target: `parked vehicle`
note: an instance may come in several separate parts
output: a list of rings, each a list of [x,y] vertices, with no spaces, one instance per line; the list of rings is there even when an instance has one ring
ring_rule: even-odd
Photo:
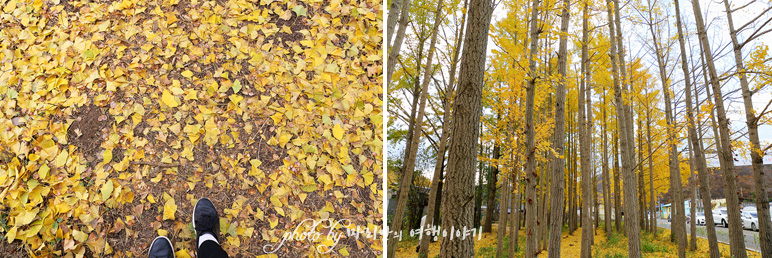
[[[720,211],[718,210],[712,210],[713,217],[713,221],[714,225],[722,224],[721,223],[721,217],[722,215]]]
[[[723,207],[716,210],[714,210],[714,223],[719,224],[726,228],[728,228],[728,218],[727,211],[726,207]]]
[[[758,231],[758,217],[756,212],[743,211],[742,214],[742,220],[743,228],[746,229],[750,229],[753,231]]]
[[[706,221],[705,216],[703,212],[697,212],[695,218],[696,218],[695,221],[696,225],[705,225]]]

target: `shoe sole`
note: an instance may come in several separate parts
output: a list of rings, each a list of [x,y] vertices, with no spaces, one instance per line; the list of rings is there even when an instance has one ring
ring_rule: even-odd
[[[159,236],[151,242],[151,245],[148,250],[148,254],[146,255],[150,256],[150,250],[152,250],[153,246],[153,245],[156,241],[155,240],[159,238],[165,239],[169,244],[172,248],[173,250],[173,246],[171,241],[165,236]],[[172,252],[173,257],[177,258],[176,257],[176,253],[174,252]]]

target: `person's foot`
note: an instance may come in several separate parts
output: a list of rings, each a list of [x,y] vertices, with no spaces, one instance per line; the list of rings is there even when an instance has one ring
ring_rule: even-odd
[[[163,236],[157,236],[153,241],[150,246],[148,253],[148,258],[175,258],[174,249],[171,242],[167,237]]]
[[[193,226],[197,237],[197,251],[203,240],[213,240],[219,244],[219,216],[213,203],[207,198],[202,198],[197,201],[194,207],[192,219]]]

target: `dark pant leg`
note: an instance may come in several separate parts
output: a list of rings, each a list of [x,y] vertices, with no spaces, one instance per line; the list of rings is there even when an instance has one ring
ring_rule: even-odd
[[[197,256],[199,258],[229,258],[228,254],[223,250],[219,244],[214,241],[204,241],[198,249]]]

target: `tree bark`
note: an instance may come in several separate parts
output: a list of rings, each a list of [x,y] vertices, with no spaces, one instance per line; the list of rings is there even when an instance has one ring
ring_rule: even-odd
[[[691,222],[690,225],[690,232],[689,251],[696,251],[696,243],[697,239],[696,232],[696,204],[696,183],[697,185],[694,169],[695,164],[692,144],[688,144],[687,147],[689,148],[690,172],[690,177],[689,181],[691,184],[691,188],[690,213]]]
[[[488,186],[488,196],[486,213],[484,217],[483,232],[491,232],[493,211],[493,208],[495,204],[496,194],[496,185],[498,181],[499,168],[498,167],[498,161],[500,157],[500,147],[497,141],[494,146],[493,151],[494,166],[491,178],[489,179]],[[506,193],[502,192],[502,197]],[[501,190],[504,191],[503,185]],[[502,203],[504,200],[502,198]],[[501,217],[498,218],[501,220]]]
[[[618,49],[622,85],[620,88],[619,79],[615,80],[614,86],[615,90],[615,99],[617,104],[618,122],[620,134],[620,145],[622,161],[622,168],[621,172],[625,182],[623,186],[625,204],[624,204],[625,220],[629,223],[625,223],[626,234],[628,238],[628,252],[629,256],[634,258],[641,257],[640,228],[636,223],[639,217],[638,210],[638,204],[637,187],[635,173],[633,170],[634,156],[634,139],[632,113],[631,107],[623,101],[622,89],[627,90],[626,76],[624,64],[624,50],[622,42],[622,34],[621,29],[619,0],[614,0],[616,31],[618,48],[611,51],[613,56]],[[609,15],[609,21],[611,24],[611,18]],[[612,40],[611,44],[616,43]]]
[[[680,12],[680,5],[678,0],[675,0],[676,16],[676,23],[681,56],[682,70],[684,75],[685,85],[685,89],[687,96],[686,101],[688,106],[690,106],[690,86],[691,84],[686,56],[686,52],[682,27]],[[690,226],[691,239],[690,250],[696,250],[696,224],[694,220],[696,214],[695,211],[695,205],[696,185],[692,187],[693,191],[690,210],[691,214],[692,222]],[[691,152],[697,150],[690,146],[697,145],[696,138],[696,133],[693,122],[693,117],[687,117],[687,120],[691,120],[688,131],[689,135],[695,134],[694,137],[689,136],[691,140],[692,138],[696,139],[686,146],[690,148],[690,156],[692,156]],[[693,174],[694,172],[694,167],[690,168],[692,175],[692,184],[696,184]],[[690,115],[691,110],[686,112]],[[694,161],[693,156],[690,160]],[[680,171],[678,174],[680,180]]]
[[[651,130],[650,107],[647,107],[647,111],[646,115],[647,121],[646,129],[647,133],[647,148],[649,155],[648,163],[649,165],[649,171],[650,183],[649,181],[650,189],[650,213],[651,219],[650,223],[651,231],[655,236],[657,233],[656,210],[655,198],[653,182],[654,181],[653,174],[653,156]]]
[[[621,185],[619,171],[620,171],[619,158],[619,143],[618,130],[614,130],[614,133],[612,138],[613,144],[614,167],[613,171],[614,177],[614,198],[615,212],[614,210],[615,230],[619,233],[624,233],[624,230],[622,228],[622,223],[623,219],[621,213],[622,210],[621,205],[621,200],[620,196],[622,195],[621,190]]]
[[[765,175],[763,165],[763,156],[766,154],[761,151],[758,129],[758,122],[761,117],[756,116],[753,108],[752,97],[752,92],[750,91],[746,73],[739,73],[746,70],[742,58],[742,46],[737,39],[737,32],[734,27],[732,13],[728,0],[723,0],[726,11],[727,21],[729,26],[735,60],[736,69],[739,74],[747,126],[750,143],[752,170],[755,192],[761,253],[766,257],[772,257],[772,220],[770,216],[768,195],[764,183]]]
[[[388,33],[387,40],[387,46],[390,46],[392,38],[394,31],[394,27],[396,26],[397,18],[398,18],[402,2],[402,0],[392,0],[392,1],[389,7],[387,22],[387,29]]]
[[[534,101],[537,75],[536,74],[536,57],[538,50],[538,43],[540,31],[538,28],[538,14],[539,0],[532,0],[530,32],[530,46],[528,75],[526,79],[527,83],[526,92],[525,132],[526,140],[525,156],[526,158],[525,183],[526,223],[526,245],[524,257],[529,258],[536,257],[539,251],[537,248],[537,240],[535,236],[537,232],[536,217],[536,183],[538,176],[536,169],[536,158],[534,113]],[[463,257],[471,257],[471,255],[460,255]]]
[[[608,132],[607,127],[607,113],[606,92],[604,87],[601,98],[603,102],[601,110],[603,122],[601,135],[602,141],[603,154],[602,161],[602,174],[603,188],[604,209],[605,233],[608,235],[611,231],[611,209],[612,205],[611,200],[611,188],[609,171],[608,164],[608,145],[607,136]]]
[[[472,225],[472,209],[471,202],[474,198],[473,188],[468,187],[474,182],[474,167],[477,153],[469,150],[476,150],[476,139],[479,133],[477,126],[480,122],[482,90],[485,66],[488,34],[493,6],[489,0],[472,0],[468,12],[467,36],[464,40],[464,53],[461,60],[459,84],[454,104],[453,123],[451,134],[445,189],[443,193],[442,213],[443,229],[462,229],[466,226]],[[460,257],[470,257],[474,255],[474,244],[472,238],[448,238],[442,238],[439,258]]]
[[[394,42],[389,50],[388,56],[387,67],[387,85],[391,83],[392,79],[392,75],[396,67],[397,59],[399,56],[402,44],[404,40],[406,30],[409,17],[409,11],[411,3],[411,0],[403,0],[401,11],[400,10],[399,26],[396,32],[396,37],[394,38]],[[388,41],[391,41],[390,37]]]
[[[593,231],[590,208],[591,206],[592,194],[594,188],[591,184],[592,170],[590,163],[590,157],[592,154],[590,148],[590,136],[588,132],[589,126],[585,106],[585,93],[587,80],[585,78],[587,71],[586,63],[588,59],[587,47],[588,41],[588,31],[587,26],[588,20],[588,6],[585,1],[583,8],[582,36],[581,71],[582,75],[580,87],[580,91],[578,92],[579,132],[581,155],[580,165],[582,173],[581,177],[582,187],[582,198],[584,205],[582,205],[582,231],[580,257],[585,258],[591,257],[591,250]],[[566,54],[564,42],[567,33],[568,21],[568,10],[569,0],[564,0],[564,14],[562,27],[560,51],[562,58]],[[559,225],[553,225],[553,230],[551,240],[560,242],[560,230]],[[563,60],[561,71],[561,77],[565,77],[565,60]],[[557,89],[558,94],[565,90]],[[563,176],[561,172],[558,176],[562,179]],[[556,258],[560,256],[553,256]]]
[[[695,156],[697,163],[698,175],[700,182],[700,190],[705,214],[710,257],[712,258],[716,258],[720,257],[715,226],[712,222],[714,221],[712,212],[711,193],[708,177],[708,173],[705,155],[702,143],[701,134],[697,134],[701,138],[695,141],[696,136],[693,138],[690,132],[690,141],[694,144],[696,141],[695,150]],[[700,110],[698,98],[695,85],[695,94],[694,98],[697,106],[693,109],[690,103],[691,96],[688,92],[686,98],[687,100],[687,121],[690,129],[694,128],[694,110]],[[703,63],[703,73],[705,80],[707,96],[706,99],[709,103],[710,101],[709,87],[707,85],[707,76],[704,70],[704,61]],[[712,117],[712,112],[710,116]]]
[[[450,81],[446,89],[443,104],[445,111],[443,115],[442,126],[442,131],[438,148],[437,160],[435,164],[434,174],[432,180],[432,184],[430,189],[429,202],[427,210],[427,218],[433,214],[436,215],[426,220],[424,227],[439,226],[439,221],[436,221],[439,217],[441,194],[439,194],[442,188],[443,184],[442,180],[446,148],[449,135],[452,124],[450,120],[452,98],[454,90],[456,66],[458,62],[461,40],[463,37],[463,25],[466,19],[466,12],[462,17],[462,24],[457,33],[458,36],[453,50],[453,54],[449,76]],[[430,241],[428,237],[424,238],[422,237],[419,244],[419,257],[424,257],[428,256],[428,246]],[[466,9],[468,0],[464,4],[464,9]]]
[[[719,153],[725,164],[724,177],[726,183],[725,190],[729,223],[730,247],[731,255],[736,258],[743,258],[747,257],[740,215],[739,201],[737,196],[736,175],[734,168],[728,125],[719,82],[706,32],[699,1],[692,0],[692,5],[698,32],[698,37],[703,49],[703,53],[707,64],[710,80],[714,93],[714,97],[718,119],[721,138],[722,149]]]
[[[645,216],[645,197],[644,172],[642,162],[638,166],[638,174],[637,178],[638,190],[638,195],[640,198],[638,202],[639,209],[639,213],[641,216],[639,221],[639,225],[641,229],[645,229],[647,225],[646,220],[647,216]],[[638,115],[637,124],[639,129],[638,132],[638,157],[643,157],[643,139],[642,135],[644,131],[639,128],[642,128],[642,119],[640,114]]]

